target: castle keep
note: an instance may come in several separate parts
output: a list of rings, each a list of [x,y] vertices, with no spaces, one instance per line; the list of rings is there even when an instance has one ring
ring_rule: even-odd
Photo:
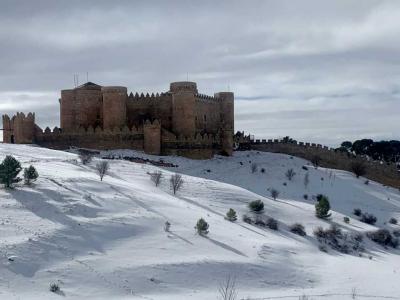
[[[171,82],[169,91],[159,94],[127,94],[127,87],[115,86],[101,86],[88,82],[73,89],[62,90],[60,100],[60,128],[56,127],[51,131],[48,127],[43,131],[35,122],[35,113],[18,113],[11,118],[7,115],[3,115],[3,142],[8,143],[32,143],[49,148],[60,149],[67,149],[71,146],[96,149],[129,149],[142,150],[146,153],[160,155],[180,155],[195,158],[208,158],[215,154],[231,155],[233,148],[234,116],[234,94],[230,92],[220,92],[210,96],[199,94],[195,82]]]

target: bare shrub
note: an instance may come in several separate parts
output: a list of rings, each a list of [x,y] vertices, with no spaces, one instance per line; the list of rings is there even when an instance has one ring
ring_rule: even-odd
[[[251,173],[256,173],[258,169],[258,165],[256,163],[252,163],[251,166]]]
[[[277,190],[273,188],[270,190],[271,197],[272,197],[275,201],[278,196],[279,196],[280,192]]]
[[[299,223],[296,223],[292,225],[289,228],[289,229],[291,232],[296,234],[300,236],[306,236],[306,234],[305,229],[303,225]]]
[[[285,174],[285,175],[290,182],[296,174],[292,168],[290,169],[288,169]]]
[[[183,180],[181,175],[179,174],[175,174],[170,177],[170,181],[171,189],[173,190],[174,196],[176,193],[181,187],[183,183]]]
[[[328,246],[335,250],[339,251],[339,252],[347,254],[353,252],[360,252],[365,250],[362,244],[363,239],[361,234],[356,233],[352,234],[343,233],[341,229],[337,225],[333,224],[328,229],[324,229],[321,227],[319,227],[314,230],[314,235],[317,239],[321,245]]]
[[[149,173],[151,181],[154,182],[155,186],[157,187],[160,183],[162,179],[163,175],[161,171],[156,171],[152,173]]]
[[[352,162],[350,166],[351,171],[355,174],[357,178],[366,174],[366,166],[363,162],[359,161],[354,161],[356,162]]]
[[[353,214],[357,216],[361,216],[362,212],[361,209],[357,208],[356,207],[353,211]]]
[[[392,217],[392,218],[389,219],[389,223],[394,225],[398,224],[398,220],[397,219]]]
[[[219,294],[219,299],[224,300],[233,300],[237,299],[237,293],[238,295],[236,288],[236,279],[233,277],[229,275],[226,279],[225,282],[221,283],[218,290]]]
[[[397,248],[399,243],[397,238],[393,237],[391,233],[386,229],[378,229],[378,230],[367,233],[367,236],[373,241],[383,246],[390,246],[394,248]]]
[[[253,222],[253,220],[248,215],[244,215],[243,214],[242,219],[245,223],[252,224]]]
[[[89,164],[92,160],[94,155],[90,151],[80,150],[78,154],[79,158],[80,159],[82,164],[85,165]]]
[[[96,164],[96,169],[99,176],[102,182],[104,176],[108,173],[109,167],[109,163],[106,161],[102,161]]]
[[[361,216],[360,221],[368,224],[373,225],[376,223],[377,219],[373,214],[365,213],[364,212]]]
[[[318,168],[320,166],[321,160],[322,160],[320,156],[316,155],[314,155],[311,159],[311,161],[315,168]]]
[[[278,224],[277,220],[271,217],[269,217],[266,222],[266,226],[270,229],[274,230],[278,230]]]
[[[304,182],[303,180],[304,186],[307,190],[309,183],[309,173],[307,172],[304,177]]]

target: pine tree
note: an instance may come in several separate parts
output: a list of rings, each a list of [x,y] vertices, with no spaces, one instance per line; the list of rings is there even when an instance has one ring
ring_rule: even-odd
[[[235,211],[235,209],[234,211],[231,207],[228,212],[226,214],[226,219],[232,222],[236,221],[237,219],[237,215]]]
[[[317,196],[317,203],[315,204],[316,216],[319,218],[325,219],[330,217],[331,215],[329,212],[330,208],[330,204],[327,196],[321,194]]]
[[[24,178],[25,184],[29,185],[39,177],[37,170],[31,165],[29,167],[24,169]]]
[[[6,188],[11,188],[13,184],[14,183],[19,182],[21,179],[17,177],[21,170],[22,170],[20,162],[17,160],[12,156],[6,156],[2,163],[0,165],[0,183],[4,184]]]
[[[208,234],[208,232],[209,224],[202,218],[200,218],[197,222],[197,223],[195,227],[196,230],[199,235],[204,235]]]

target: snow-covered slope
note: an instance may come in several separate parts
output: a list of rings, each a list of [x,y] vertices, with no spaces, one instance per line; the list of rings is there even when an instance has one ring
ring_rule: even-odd
[[[111,159],[110,174],[100,181],[94,167],[97,159],[87,166],[80,165],[75,154],[28,146],[1,144],[0,158],[11,153],[26,166],[33,164],[38,170],[41,178],[31,187],[20,185],[14,190],[0,190],[0,299],[56,299],[63,295],[72,299],[218,299],[218,285],[230,275],[236,277],[239,298],[260,298],[291,296],[295,299],[302,295],[326,295],[311,298],[350,299],[353,288],[357,294],[400,297],[400,258],[398,250],[386,249],[367,241],[366,251],[362,257],[341,254],[332,250],[326,253],[320,251],[311,231],[318,226],[328,227],[332,223],[338,224],[343,230],[363,232],[377,228],[352,219],[348,225],[343,222],[343,215],[349,215],[356,206],[379,217],[377,226],[395,228],[400,226],[384,224],[391,217],[400,217],[400,192],[371,182],[368,186],[347,172],[309,168],[310,184],[306,189],[303,183],[305,161],[284,155],[252,152],[240,152],[229,158],[218,157],[212,160],[198,161],[175,157],[164,157],[164,161],[173,162],[179,166],[163,170],[164,179],[159,187],[154,186],[147,173],[159,169],[150,165]],[[258,199],[265,201],[265,214],[279,220],[279,232],[261,228],[242,222],[241,216],[248,213],[247,204]],[[319,220],[314,215],[314,203],[311,196],[318,193],[328,194],[334,212],[330,221]],[[170,190],[168,179],[173,172],[183,172],[184,185],[175,197]],[[195,234],[195,222],[202,217],[210,224],[210,232],[206,238]],[[301,237],[288,232],[288,226],[299,221],[305,226],[308,236]],[[239,220],[232,224],[223,217],[230,207],[238,212]],[[272,187],[281,191],[277,201],[272,200],[267,189]],[[62,295],[49,292],[49,285],[58,281]],[[286,179],[284,173],[289,168],[293,168],[297,174],[291,182]],[[266,172],[250,173],[250,164],[255,162]],[[172,224],[170,232],[165,232],[162,227],[167,220]],[[125,155],[145,155],[129,151],[120,151]],[[309,194],[309,200],[302,199],[304,194]]]

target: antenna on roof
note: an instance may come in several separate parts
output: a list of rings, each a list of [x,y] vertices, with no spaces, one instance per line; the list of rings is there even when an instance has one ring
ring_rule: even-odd
[[[88,72],[86,72],[87,82],[89,82],[89,78],[88,80],[89,77]]]
[[[75,75],[77,76],[77,86],[79,86],[79,74]]]
[[[187,73],[187,80],[185,81],[189,81],[188,72]]]

